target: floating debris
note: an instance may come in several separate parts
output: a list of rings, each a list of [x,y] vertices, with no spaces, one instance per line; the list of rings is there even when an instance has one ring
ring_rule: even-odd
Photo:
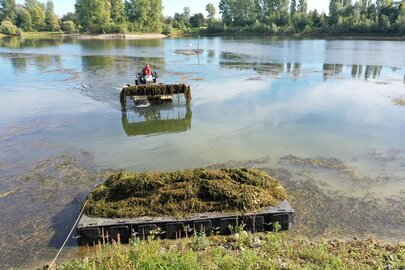
[[[389,149],[386,151],[382,151],[375,149],[370,149],[368,152],[369,155],[373,158],[377,160],[380,160],[385,162],[389,161],[391,162],[396,161],[400,161],[404,159],[404,155],[405,151],[401,149]]]
[[[218,169],[214,170],[204,169],[184,170],[162,173],[158,172],[136,173],[123,172],[111,175],[104,184],[97,187],[90,195],[85,210],[86,215],[93,217],[118,218],[122,217],[133,218],[145,216],[155,217],[160,216],[185,217],[195,213],[212,212],[241,212],[258,210],[266,206],[274,206],[286,197],[284,189],[276,179],[259,169]]]
[[[247,81],[261,81],[264,79],[262,77],[258,76],[254,77],[250,77],[245,80]]]
[[[393,103],[396,105],[403,106],[405,106],[405,98],[401,97],[400,97],[393,99]]]
[[[13,190],[11,191],[0,193],[0,199],[3,198],[5,198],[13,195],[17,193],[19,191],[17,190]]]
[[[178,54],[189,55],[198,55],[203,53],[203,50],[201,49],[191,49],[189,50],[177,50],[174,52]]]
[[[80,79],[80,72],[76,71],[75,69],[63,68],[59,68],[55,69],[46,71],[48,73],[56,73],[69,75],[71,76],[67,78],[62,80],[63,81],[76,80]]]
[[[339,174],[345,175],[350,177],[353,179],[358,179],[358,175],[355,172],[353,167],[347,165],[338,159],[334,158],[326,158],[322,157],[314,158],[302,158],[292,155],[288,155],[281,158],[279,162],[287,162],[296,165],[305,166],[313,168],[322,168],[331,170],[335,171]]]
[[[231,160],[224,163],[216,163],[208,165],[207,168],[213,169],[230,168],[236,168],[241,167],[254,168],[263,167],[269,164],[269,163],[271,159],[269,156],[265,156],[265,157],[254,159],[241,161]]]

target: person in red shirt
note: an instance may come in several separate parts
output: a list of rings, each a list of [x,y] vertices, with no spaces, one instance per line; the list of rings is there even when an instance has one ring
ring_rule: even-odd
[[[144,76],[151,75],[152,75],[152,70],[149,65],[146,65],[143,70],[143,74]]]

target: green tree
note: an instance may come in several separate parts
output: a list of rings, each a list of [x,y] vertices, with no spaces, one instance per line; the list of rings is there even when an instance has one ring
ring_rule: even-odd
[[[405,16],[405,0],[403,0],[399,7],[400,13],[402,16]]]
[[[76,30],[76,26],[74,22],[70,20],[66,20],[68,21],[63,21],[61,27],[62,25],[62,29],[65,33],[69,34],[73,34]]]
[[[25,0],[25,6],[31,17],[32,27],[35,30],[39,31],[44,30],[46,25],[45,22],[45,4],[41,3],[36,0]]]
[[[331,16],[335,16],[337,12],[337,1],[335,0],[330,0],[329,5],[329,15]]]
[[[0,22],[4,20],[7,20],[13,24],[16,22],[17,12],[16,7],[15,0],[0,0]]]
[[[21,28],[25,31],[31,31],[32,29],[32,19],[30,14],[26,8],[25,7],[21,7],[17,9],[16,25],[20,28]]]
[[[208,5],[207,3],[205,10],[206,10],[208,14],[208,18],[211,19],[215,18],[216,10],[215,6],[211,3],[209,3]]]
[[[46,6],[45,15],[45,19],[47,30],[52,31],[56,31],[60,29],[58,17],[56,15],[54,11],[54,4],[52,0],[48,0]]]
[[[220,0],[219,5],[219,13],[221,14],[223,22],[228,25],[232,24],[233,18],[231,10],[231,1],[227,0]]]
[[[110,0],[111,8],[110,14],[111,16],[112,21],[116,24],[120,25],[124,24],[126,20],[125,17],[125,6],[123,0]]]
[[[189,7],[184,7],[183,10],[183,14],[187,21],[189,20],[191,16],[191,12]]]
[[[375,3],[378,15],[379,15],[382,9],[385,5],[385,0],[376,0],[376,3]]]
[[[288,12],[289,8],[289,0],[258,0],[259,4],[264,15],[273,14],[276,12]]]
[[[357,2],[359,7],[359,10],[361,14],[365,14],[368,6],[368,1],[366,0],[359,0],[361,1]]]
[[[197,13],[190,17],[189,21],[190,23],[193,27],[200,27],[204,25],[205,23],[205,19],[203,14],[201,13]]]
[[[61,20],[62,22],[66,21],[70,21],[75,22],[76,20],[75,14],[73,12],[70,12],[66,13],[66,14],[62,16]]]
[[[299,0],[298,5],[298,12],[305,13],[307,13],[308,5],[307,6],[307,1],[305,0]]]
[[[93,33],[104,33],[110,30],[111,25],[111,21],[110,12],[111,5],[109,0],[76,0],[75,9],[77,19],[83,31],[87,31]]]
[[[128,19],[131,24],[131,30],[137,32],[141,32],[162,33],[162,19],[163,17],[162,12],[163,8],[162,4],[162,0],[131,0],[126,2],[125,7]]]
[[[263,3],[261,3],[257,0],[220,0],[219,6],[220,12],[225,23],[229,25],[240,26],[244,26],[251,25],[261,18],[263,13],[262,9],[267,7],[264,2],[270,0],[263,0]]]
[[[290,13],[292,17],[296,12],[297,10],[297,5],[296,0],[291,0],[290,7]]]

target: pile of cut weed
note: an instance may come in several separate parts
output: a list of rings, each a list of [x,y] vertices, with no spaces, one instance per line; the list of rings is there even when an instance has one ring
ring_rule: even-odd
[[[214,212],[245,212],[254,211],[266,206],[273,206],[287,197],[285,191],[278,180],[261,170],[241,168],[237,169],[216,169],[212,170],[199,168],[191,170],[182,170],[171,172],[157,172],[135,173],[123,172],[111,175],[104,184],[97,187],[90,195],[84,212],[91,217],[120,218],[133,218],[145,216],[155,217],[159,216],[186,217],[193,213]]]

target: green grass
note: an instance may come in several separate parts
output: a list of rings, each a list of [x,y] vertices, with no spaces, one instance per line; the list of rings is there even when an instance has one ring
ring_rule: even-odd
[[[170,35],[173,36],[190,35],[204,34],[207,28],[208,27],[194,27],[192,28],[188,28],[190,29],[185,31],[177,28],[173,28],[173,30]]]
[[[43,31],[45,32],[24,32],[23,31],[22,36],[27,37],[43,37],[60,36],[65,34],[62,32],[57,31],[53,32],[49,32]]]
[[[66,270],[81,269],[85,270],[122,269],[236,269],[389,269],[402,269],[405,265],[405,244],[389,244],[371,239],[347,241],[327,241],[311,242],[304,240],[292,239],[285,234],[277,233],[259,234],[255,235],[245,232],[240,232],[235,235],[227,237],[219,236],[206,237],[202,235],[196,235],[190,238],[173,241],[163,240],[132,241],[130,245],[126,246],[115,244],[99,248],[97,253],[93,257],[69,262],[62,265],[60,269]]]

